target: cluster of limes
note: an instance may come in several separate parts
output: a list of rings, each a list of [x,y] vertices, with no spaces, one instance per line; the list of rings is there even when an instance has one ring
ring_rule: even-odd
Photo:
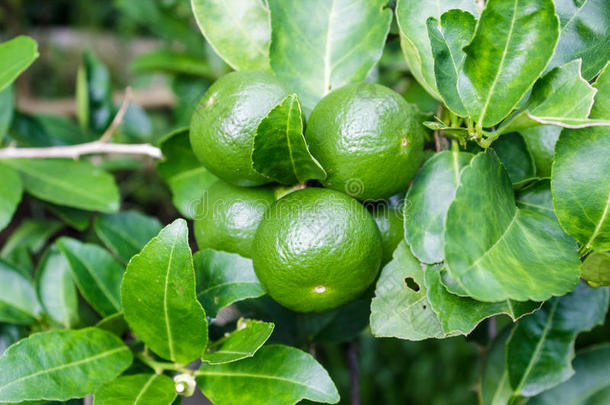
[[[402,223],[396,206],[385,204],[383,210],[369,210],[362,202],[383,200],[406,190],[418,167],[423,153],[423,136],[416,110],[394,91],[378,84],[364,83],[349,85],[330,92],[314,108],[306,123],[305,138],[310,152],[328,174],[321,183],[299,187],[278,199],[270,180],[253,169],[251,153],[258,123],[291,92],[272,75],[263,72],[241,71],[228,74],[211,86],[198,105],[191,121],[190,140],[195,154],[206,168],[220,179],[208,190],[195,223],[195,236],[200,247],[229,251],[252,258],[255,272],[270,294],[280,304],[297,311],[322,311],[337,307],[356,298],[374,281],[383,262],[388,261],[392,251],[403,237]]]

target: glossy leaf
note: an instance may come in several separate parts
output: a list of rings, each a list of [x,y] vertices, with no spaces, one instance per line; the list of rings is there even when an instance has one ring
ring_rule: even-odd
[[[45,311],[54,321],[67,328],[73,327],[77,324],[79,319],[78,312],[78,298],[76,288],[73,282],[69,263],[54,244],[52,245],[44,255],[39,264],[36,274],[35,283],[37,294]]]
[[[449,293],[441,282],[440,267],[429,266],[424,273],[424,282],[427,292],[428,302],[440,321],[441,327],[444,334],[452,334],[457,332],[467,335],[483,320],[492,316],[500,314],[505,314],[511,317],[513,321],[540,308],[540,303],[527,301],[521,302],[509,300],[493,303],[484,303],[465,297],[461,297]]]
[[[139,404],[156,405],[171,405],[176,397],[175,384],[171,378],[162,374],[133,374],[119,377],[102,386],[95,392],[93,405],[135,405]]]
[[[269,70],[269,43],[271,35],[271,30],[269,16],[269,11],[265,2],[260,0],[240,0],[231,3],[221,0],[191,0],[192,9],[199,27],[206,39],[221,58],[236,70]]]
[[[578,130],[563,130],[556,145],[551,185],[556,215],[566,232],[577,240],[587,249],[610,250],[610,178],[608,174],[610,170],[610,142],[609,129],[602,127],[591,127]]]
[[[205,59],[187,53],[177,52],[166,49],[161,49],[142,54],[134,58],[130,64],[131,71],[135,73],[149,73],[160,72],[172,74],[179,74],[199,76],[210,78],[216,77],[212,69]]]
[[[555,13],[555,8],[552,0],[489,0],[480,17],[475,34],[470,44],[463,49],[467,55],[458,82],[459,93],[467,110],[480,127],[489,127],[498,123],[511,112],[544,70],[552,56],[558,37],[559,22]]]
[[[484,360],[480,385],[480,405],[505,405],[509,403],[513,393],[508,378],[508,373],[506,369],[506,343],[510,335],[511,327],[506,327],[491,343]]]
[[[135,334],[158,355],[172,361],[186,364],[200,356],[207,344],[207,324],[204,311],[196,298],[195,285],[195,276],[190,248],[188,242],[188,230],[186,221],[180,219],[167,226],[143,248],[141,252],[132,258],[127,267],[121,288],[121,301],[123,305],[125,319]]]
[[[610,252],[599,252],[593,252],[586,258],[581,267],[581,272],[582,276],[591,287],[610,286]]]
[[[552,405],[563,404],[586,405],[601,405],[610,402],[610,345],[606,345],[595,346],[579,352],[576,356],[573,362],[574,372],[574,376],[562,384],[531,399],[527,405]]]
[[[112,380],[132,363],[132,352],[113,334],[94,328],[87,328],[79,330],[62,330],[35,334],[11,346],[0,359],[0,402],[14,402],[43,399],[64,401],[73,398],[80,398],[92,393],[100,386]]]
[[[91,215],[91,212],[74,208],[52,204],[47,202],[44,207],[49,210],[69,226],[81,232],[85,230],[89,227]]]
[[[254,169],[262,175],[280,183],[290,185],[304,182],[311,179],[324,180],[327,174],[322,167],[310,153],[303,132],[303,124],[301,108],[296,95],[289,95],[281,103],[272,109],[260,123],[257,128],[252,154],[252,164]]]
[[[264,322],[253,320],[238,319],[236,330],[225,336],[214,344],[212,350],[205,353],[202,357],[202,361],[211,364],[222,364],[236,361],[251,357],[259,350],[272,334],[274,327],[273,323]]]
[[[397,22],[400,29],[401,47],[410,71],[420,84],[432,95],[439,99],[439,95],[436,85],[434,66],[434,60],[430,40],[426,28],[426,22],[431,17],[439,21],[442,14],[451,9],[460,9],[475,15],[479,15],[474,0],[445,0],[441,1],[429,0],[398,0],[396,7]]]
[[[498,133],[505,133],[522,130],[543,124],[551,124],[569,128],[602,125],[610,126],[610,120],[588,119],[596,91],[581,75],[581,60],[575,60],[564,65],[554,68],[537,81],[525,106],[506,120],[500,127]]]
[[[470,12],[454,9],[441,14],[440,21],[432,17],[427,20],[427,27],[434,63],[434,75],[437,88],[447,107],[457,115],[464,117],[468,115],[457,89],[457,81],[466,55],[461,48],[469,43],[475,31],[476,19]]]
[[[0,141],[2,141],[4,137],[7,133],[11,125],[14,113],[14,97],[13,90],[11,86],[7,86],[5,89],[0,91]]]
[[[190,145],[188,128],[182,130],[178,130],[168,135],[161,143],[161,150],[165,158],[157,164],[157,170],[162,178],[166,181],[171,190],[173,203],[181,214],[188,218],[194,218],[197,213],[197,208],[201,203],[205,190],[218,179],[203,167],[194,154]]]
[[[92,51],[86,51],[83,56],[83,61],[79,69],[77,77],[76,102],[77,104],[77,117],[82,129],[95,135],[101,135],[107,128],[110,124],[114,116],[115,108],[112,98],[112,89],[109,71],[94,54]]]
[[[524,208],[540,212],[554,219],[556,218],[553,207],[551,190],[550,189],[550,180],[542,180],[524,189],[518,191],[515,197],[517,206],[520,208]]]
[[[29,194],[46,201],[57,204],[87,210],[106,212],[116,212],[119,208],[119,192],[112,176],[88,162],[59,159],[8,159],[3,161],[4,165],[8,166],[19,172],[25,189]]]
[[[597,90],[594,105],[591,112],[591,118],[599,118],[607,120],[610,119],[610,62],[608,62],[600,73],[593,85]]]
[[[362,81],[380,58],[390,26],[392,13],[383,0],[311,0],[305,8],[300,0],[268,0],[271,17],[271,29],[270,61],[273,72],[296,91],[305,109],[311,110],[322,97],[331,91],[347,84]]]
[[[428,300],[426,287],[424,283],[424,275],[419,262],[413,257],[407,244],[403,241],[399,245],[394,253],[393,258],[383,269],[376,285],[375,296],[372,301],[370,324],[373,335],[377,337],[393,337],[416,341],[433,337],[438,338],[444,337],[441,325]]]
[[[607,45],[610,41],[610,12],[606,0],[555,0],[556,10],[560,20],[560,37],[553,58],[550,63],[549,68],[561,65],[575,59],[583,58],[583,76],[590,81],[602,68],[610,58],[610,50]]]
[[[508,299],[542,301],[554,295],[562,295],[573,289],[579,278],[579,262],[574,241],[567,236],[556,221],[541,213],[516,207],[510,180],[494,151],[489,150],[475,156],[468,167],[462,170],[456,196],[448,210],[444,236],[444,250],[450,278],[454,281],[449,288],[451,292],[472,297],[481,301],[502,301]]]
[[[550,125],[542,125],[544,126],[533,127],[520,132],[534,160],[536,169],[536,175],[542,178],[551,176],[551,169],[553,161],[555,145],[562,129],[561,127]]]
[[[36,41],[29,37],[25,36],[19,36],[6,42],[0,43],[0,92],[9,85],[26,69],[37,59],[39,55]]]
[[[592,289],[580,283],[573,292],[563,297],[554,298],[543,305],[542,309],[518,322],[513,331],[507,344],[508,374],[510,383],[516,395],[533,396],[565,381],[573,374],[571,363],[574,356],[574,342],[578,334],[603,323],[607,312],[610,294],[608,288]]]
[[[511,133],[503,136],[493,142],[491,146],[506,169],[512,183],[519,183],[532,178],[535,176],[535,164],[532,156],[528,149],[524,139],[517,133]]]
[[[0,164],[0,177],[2,181],[0,184],[0,231],[8,225],[12,218],[22,197],[22,184],[19,176],[15,171],[10,168]]]
[[[59,249],[67,260],[74,280],[82,295],[93,308],[103,316],[107,316],[121,311],[120,292],[121,278],[123,274],[123,267],[114,259],[110,253],[98,245],[83,243],[73,238],[62,237],[56,242]]]
[[[132,256],[138,253],[148,241],[158,234],[162,227],[161,223],[155,218],[140,213],[136,211],[124,211],[114,214],[108,214],[97,217],[94,223],[94,229],[97,235],[111,251],[117,255],[124,263],[128,262]]]
[[[405,201],[405,238],[415,256],[424,263],[434,263],[443,261],[444,257],[443,250],[443,233],[446,214],[449,206],[453,200],[459,180],[460,171],[469,163],[474,155],[464,152],[444,151],[436,154],[424,163],[407,194]]]
[[[218,365],[211,365],[203,364],[196,373],[198,385],[204,394],[214,403],[218,405],[226,405],[236,403],[246,403],[250,405],[288,405],[295,404],[303,399],[325,403],[337,403],[340,399],[336,388],[326,371],[312,356],[293,347],[278,345],[269,345],[259,350],[254,357],[237,362]]]
[[[5,322],[17,324],[30,324],[36,321],[40,312],[40,308],[34,287],[31,281],[22,274],[21,272],[2,260],[0,260],[0,322]]]
[[[251,260],[238,255],[225,252],[210,250],[204,250],[194,254],[194,262],[197,280],[197,296],[208,316],[215,318],[220,309],[235,302],[250,298],[260,297],[267,292],[257,278]]]

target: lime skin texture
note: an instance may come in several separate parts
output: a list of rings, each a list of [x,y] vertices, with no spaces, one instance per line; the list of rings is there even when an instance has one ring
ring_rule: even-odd
[[[379,271],[382,253],[380,233],[373,218],[366,208],[353,198],[337,191],[321,188],[308,188],[290,193],[273,204],[259,225],[254,242],[253,265],[258,278],[263,283],[271,297],[282,305],[292,310],[302,312],[320,312],[336,308],[358,297],[375,279]]]
[[[260,122],[274,106],[281,102],[290,92],[270,73],[251,71],[240,71],[230,73],[217,80],[208,90],[199,103],[192,117],[190,129],[190,140],[195,155],[211,173],[231,184],[246,187],[260,186],[271,181],[255,171],[251,165],[251,155],[253,142],[257,127]]]
[[[267,210],[275,200],[275,195],[271,189],[261,187],[255,188],[246,188],[233,186],[220,180],[212,185],[206,192],[198,211],[194,223],[194,233],[197,244],[201,250],[208,248],[239,254],[244,257],[251,257],[254,238],[258,226]]]
[[[416,173],[423,155],[423,128],[418,117],[417,109],[406,102],[401,95],[384,86],[372,83],[361,83],[344,86],[326,95],[316,106],[312,112],[307,126],[305,136],[312,154],[326,170],[328,175],[322,185],[342,192],[361,200],[379,200],[406,190],[409,183]]]

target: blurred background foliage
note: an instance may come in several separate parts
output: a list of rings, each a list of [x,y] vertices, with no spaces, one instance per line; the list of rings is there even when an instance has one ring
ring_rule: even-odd
[[[76,118],[76,85],[79,68],[87,70],[90,80],[96,80],[99,101],[95,106],[90,99],[90,108],[115,110],[106,115],[111,118],[123,98],[127,85],[134,90],[134,98],[120,130],[114,135],[119,142],[149,142],[156,145],[170,131],[188,125],[194,107],[212,82],[231,69],[213,53],[197,29],[187,0],[0,0],[0,42],[21,34],[30,35],[39,42],[41,57],[17,82],[14,90],[18,110],[5,143],[17,140],[21,144],[32,146],[79,143],[89,140],[90,134]],[[484,321],[471,336],[421,342],[411,342],[394,339],[374,339],[368,331],[361,332],[367,323],[369,302],[365,298],[329,314],[299,315],[267,302],[263,299],[238,306],[242,314],[278,322],[272,340],[298,346],[313,353],[326,367],[341,391],[342,403],[350,404],[350,360],[356,355],[362,404],[405,405],[444,405],[476,403],[476,387],[481,366],[479,355],[507,320],[501,317],[496,321]],[[26,267],[32,266],[45,241],[60,230],[53,215],[74,220],[74,228],[60,231],[68,235],[78,230],[78,213],[30,199],[21,206],[11,226],[0,234],[1,256]],[[136,208],[167,223],[180,215],[172,205],[169,191],[157,174],[153,164],[122,158],[102,162],[104,167],[114,172],[120,187],[125,209]],[[394,24],[381,63],[370,73],[370,79],[392,87],[425,113],[436,112],[437,104],[408,73]],[[0,353],[21,334],[18,326],[0,325]],[[577,348],[604,340],[610,331],[607,326],[579,336]],[[221,334],[232,326],[217,325],[214,333]],[[96,131],[90,121],[89,130]]]

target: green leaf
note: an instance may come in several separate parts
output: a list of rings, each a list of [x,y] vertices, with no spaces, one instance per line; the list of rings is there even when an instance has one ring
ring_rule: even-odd
[[[325,403],[337,403],[340,399],[336,388],[326,371],[312,356],[295,348],[281,345],[270,345],[260,349],[254,357],[237,362],[218,365],[203,364],[196,373],[198,385],[204,394],[214,403],[218,405],[241,403],[252,405],[288,405],[295,404],[303,399]]]
[[[112,176],[88,162],[59,159],[8,159],[3,161],[3,164],[12,168],[20,174],[25,190],[33,196],[52,203],[87,210],[106,212],[115,212],[119,210],[120,197],[117,187]]]
[[[555,145],[562,129],[561,127],[550,125],[542,125],[544,126],[533,127],[520,132],[534,160],[536,169],[536,175],[539,177],[550,177],[554,154]]]
[[[464,117],[468,115],[457,89],[457,81],[466,55],[461,48],[469,43],[475,31],[476,19],[471,13],[457,9],[453,9],[441,14],[440,22],[432,17],[427,20],[427,29],[434,61],[434,75],[437,88],[447,107],[455,114]]]
[[[509,133],[499,138],[490,145],[494,150],[507,171],[512,183],[519,183],[532,178],[535,176],[535,164],[532,156],[528,149],[524,140],[520,134],[516,133]]]
[[[270,111],[257,127],[252,154],[252,167],[262,175],[280,183],[290,185],[304,182],[311,179],[322,180],[326,179],[326,173],[320,164],[310,153],[303,132],[303,123],[301,109],[297,96],[293,94],[288,96],[279,104]]]
[[[36,321],[40,312],[40,308],[34,287],[29,279],[24,276],[21,272],[0,259],[0,322],[5,322],[17,324],[30,324]]]
[[[13,232],[0,251],[0,256],[26,273],[29,277],[33,268],[30,256],[39,252],[43,247],[49,238],[61,229],[62,225],[60,222],[51,220],[44,220],[24,219],[16,230]]]
[[[26,69],[37,59],[39,55],[36,41],[29,37],[25,36],[19,36],[6,42],[0,43],[0,91],[4,90],[10,84]]]
[[[81,232],[87,229],[90,223],[91,215],[90,211],[81,210],[74,208],[52,204],[50,203],[44,204],[45,208],[54,214],[69,226]]]
[[[507,405],[512,396],[512,390],[508,381],[508,373],[506,369],[506,343],[512,329],[510,326],[504,329],[492,342],[485,357],[480,384],[479,404],[484,405]]]
[[[194,154],[190,145],[188,129],[181,129],[170,134],[162,141],[160,146],[164,157],[157,165],[157,170],[162,178],[166,181],[171,190],[173,203],[181,214],[188,218],[194,218],[197,212],[197,208],[201,203],[205,190],[218,179],[203,167]]]
[[[601,405],[610,402],[610,345],[606,344],[605,345],[595,346],[579,352],[576,356],[573,362],[574,372],[574,376],[562,384],[530,400],[527,405],[552,405],[563,404],[586,405]]]
[[[240,0],[229,3],[223,0],[191,0],[192,9],[199,28],[208,42],[220,57],[235,70],[269,70],[269,43],[271,35],[271,28],[269,18],[269,11],[265,1],[257,0]]]
[[[121,311],[120,292],[121,278],[123,274],[123,267],[103,248],[94,244],[87,244],[71,238],[63,237],[56,242],[59,249],[69,262],[73,278],[82,295],[95,310],[103,316],[107,316]]]
[[[132,353],[116,335],[94,328],[87,328],[79,330],[61,330],[35,334],[9,347],[0,360],[0,402],[14,402],[43,399],[64,401],[73,398],[81,398],[92,393],[100,386],[112,380],[132,363]]]
[[[38,265],[36,273],[35,283],[37,294],[45,311],[54,321],[67,328],[72,328],[79,322],[78,309],[78,298],[76,288],[73,282],[69,263],[54,244],[45,253]]]
[[[76,99],[77,105],[77,118],[82,128],[86,131],[96,135],[101,135],[109,126],[114,116],[115,108],[112,98],[112,89],[110,75],[107,69],[94,54],[92,51],[86,51],[83,56],[83,60],[82,64],[79,68],[77,79]]]
[[[598,90],[595,99],[594,105],[591,112],[591,117],[594,118],[610,119],[610,62],[608,62],[597,78],[593,86]]]
[[[400,31],[401,47],[410,71],[420,84],[432,95],[439,99],[435,76],[434,61],[431,44],[426,28],[427,21],[431,16],[438,21],[443,13],[451,9],[460,9],[475,15],[479,15],[474,0],[445,0],[441,1],[429,0],[398,0],[396,7],[396,17]]]
[[[108,316],[100,320],[95,326],[100,329],[110,332],[120,337],[124,335],[128,331],[129,327],[125,320],[122,312],[119,312]]]
[[[8,225],[12,218],[22,197],[22,184],[19,176],[16,172],[9,168],[0,164],[0,178],[2,179],[2,183],[0,183],[0,231]]]
[[[610,252],[593,252],[586,258],[581,267],[581,275],[591,287],[610,286]]]
[[[155,218],[140,213],[136,211],[124,211],[114,214],[108,214],[97,217],[94,223],[94,229],[97,235],[111,251],[117,255],[123,262],[127,263],[131,257],[138,253],[148,241],[158,234],[162,227],[161,223]]]
[[[180,219],[167,226],[143,248],[141,252],[132,258],[127,267],[121,288],[121,301],[123,305],[125,319],[135,334],[159,356],[172,361],[186,364],[199,357],[205,348],[208,340],[205,313],[196,298],[194,267],[188,240],[188,230],[186,221]]]
[[[552,0],[489,0],[481,15],[476,31],[471,43],[463,49],[467,54],[458,83],[458,89],[465,107],[480,127],[490,127],[498,123],[512,111],[544,70],[552,56],[558,37],[559,23]]]
[[[130,70],[135,73],[151,73],[160,72],[173,74],[201,76],[206,78],[215,79],[215,74],[207,61],[199,56],[192,55],[188,53],[178,52],[168,49],[160,49],[136,56],[130,64]]]
[[[447,335],[458,333],[467,335],[483,320],[492,316],[500,314],[506,314],[514,321],[539,309],[542,303],[528,301],[522,302],[509,300],[492,303],[484,303],[465,297],[459,297],[448,292],[441,281],[441,268],[428,266],[424,273],[424,282],[427,292],[428,301],[432,309],[436,314],[440,322],[443,333]]]
[[[251,357],[259,350],[272,334],[274,327],[273,323],[264,322],[253,320],[239,319],[237,323],[236,330],[214,343],[214,350],[206,352],[202,357],[202,361],[211,364],[222,364],[236,361]]]
[[[553,164],[551,186],[556,215],[564,229],[587,249],[610,250],[610,178],[608,174],[610,170],[610,139],[608,128],[598,127],[592,127],[578,130],[563,130],[555,147],[555,160]]]
[[[204,250],[194,254],[194,261],[197,280],[197,296],[208,316],[215,318],[219,310],[235,302],[246,299],[259,297],[267,293],[257,278],[251,260],[236,254],[211,250]]]
[[[590,330],[595,326],[603,324],[607,312],[610,295],[608,288],[592,289],[580,283],[572,293],[560,298],[554,298],[543,305],[542,309],[518,322],[512,332],[507,345],[506,353],[509,381],[516,395],[533,396],[565,381],[574,373],[571,364],[574,354],[574,341],[579,333]]]
[[[546,179],[535,183],[527,188],[519,190],[516,195],[516,203],[519,208],[524,208],[540,212],[548,216],[549,218],[556,219],[553,207],[551,190],[550,189],[550,180]]]
[[[535,211],[517,208],[509,177],[496,155],[491,149],[475,156],[468,167],[462,170],[456,195],[448,211],[445,224],[444,243],[445,258],[452,281],[450,291],[459,295],[466,295],[481,301],[502,301],[507,299],[543,301],[554,295],[562,295],[573,289],[579,278],[579,260],[574,241],[566,235],[557,222],[545,215]]]
[[[551,124],[563,127],[583,127],[601,125],[610,125],[610,120],[587,119],[592,107],[596,91],[581,75],[581,67],[582,61],[578,59],[553,69],[547,73],[535,83],[531,94],[525,106],[503,122],[498,130],[501,134],[525,129],[543,124]]]
[[[465,152],[449,151],[443,151],[428,159],[418,173],[406,196],[405,203],[405,238],[415,256],[424,263],[434,263],[443,261],[444,257],[443,250],[443,236],[444,224],[447,211],[454,197],[459,180],[460,171],[468,165],[473,155]]]
[[[371,304],[371,313],[370,324],[372,333],[376,337],[393,337],[416,341],[434,337],[439,338],[444,337],[440,323],[436,315],[429,305],[423,271],[419,263],[412,255],[407,244],[403,240],[395,251],[392,260],[382,270],[376,286],[375,295]]]
[[[335,89],[351,83],[363,81],[369,72],[381,57],[392,18],[391,9],[386,7],[387,0],[311,0],[305,8],[300,0],[268,0],[271,17],[271,37],[270,54],[271,66],[275,74],[295,91],[306,110],[312,109],[323,96]]]
[[[588,80],[593,79],[610,58],[610,50],[607,45],[610,41],[610,14],[606,0],[555,0],[556,10],[560,20],[560,35],[554,56],[549,65],[549,69],[566,63],[572,60],[581,58],[583,62],[583,76]]]
[[[171,378],[162,374],[136,374],[123,376],[113,380],[99,388],[94,395],[94,405],[134,405],[138,404],[155,405],[171,405],[176,397],[175,385]]]
[[[12,87],[10,86],[0,91],[0,142],[1,142],[11,126],[12,121],[14,113],[14,96]]]

